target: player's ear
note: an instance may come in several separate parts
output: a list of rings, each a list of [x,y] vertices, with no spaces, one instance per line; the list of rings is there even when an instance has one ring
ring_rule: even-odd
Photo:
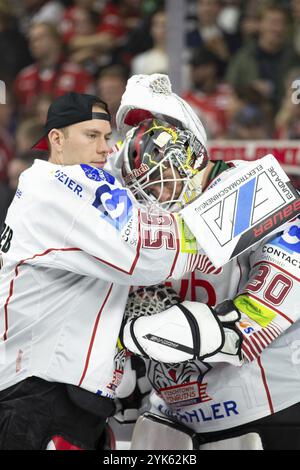
[[[57,152],[61,152],[62,150],[63,144],[65,140],[65,135],[63,131],[59,129],[55,129],[55,128],[49,132],[48,137],[51,147]]]

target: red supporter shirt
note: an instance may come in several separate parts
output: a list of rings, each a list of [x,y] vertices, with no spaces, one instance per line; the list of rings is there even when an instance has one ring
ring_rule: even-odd
[[[60,26],[60,30],[63,36],[63,38],[64,42],[68,43],[73,37],[75,33],[74,22],[75,24],[75,17],[77,9],[77,7],[76,6],[72,6],[65,10],[61,25]]]
[[[124,23],[125,19],[121,17],[119,9],[116,5],[108,4],[104,9],[101,16],[101,22],[98,27],[98,32],[104,32],[112,34],[116,38],[120,38],[126,35],[127,29]]]
[[[33,103],[35,98],[41,94],[49,94],[55,97],[57,97],[71,91],[82,93],[91,92],[92,78],[90,74],[76,64],[66,62],[62,62],[56,66],[56,68],[39,71],[38,64],[33,64],[23,69],[17,76],[14,85],[14,91],[18,104],[28,109]]]
[[[207,95],[200,91],[188,90],[182,96],[182,98],[187,101],[194,110],[198,116],[203,122],[208,131],[209,137],[215,139],[223,136],[226,132],[228,128],[228,120],[226,110],[232,93],[230,87],[225,84],[220,84],[214,93]]]
[[[105,6],[101,15],[99,13],[99,24],[97,28],[97,33],[103,33],[101,32],[109,33],[115,38],[121,38],[125,36],[127,32],[127,28],[121,15],[118,6],[113,4],[109,4]],[[64,15],[60,29],[63,35],[63,39],[67,44],[74,37],[75,33],[75,19],[77,8],[76,6],[72,6],[66,10]]]

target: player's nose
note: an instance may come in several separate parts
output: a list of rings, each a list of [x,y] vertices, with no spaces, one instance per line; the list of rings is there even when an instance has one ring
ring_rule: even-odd
[[[110,148],[109,145],[108,141],[103,137],[102,136],[99,140],[98,138],[96,149],[97,154],[108,154]]]

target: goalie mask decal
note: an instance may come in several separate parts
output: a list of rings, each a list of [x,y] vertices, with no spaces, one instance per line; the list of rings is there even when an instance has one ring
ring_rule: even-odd
[[[176,203],[176,211],[183,205],[201,193],[201,186],[198,181],[197,185],[192,184],[192,179],[204,169],[208,162],[208,156],[205,146],[188,130],[184,130],[170,123],[156,119],[147,119],[128,132],[121,151],[123,155],[123,177],[126,184],[140,202],[156,204],[165,209],[173,209]]]

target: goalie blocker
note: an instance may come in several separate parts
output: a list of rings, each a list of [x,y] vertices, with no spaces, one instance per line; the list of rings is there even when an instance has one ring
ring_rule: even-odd
[[[185,301],[153,316],[144,316],[134,319],[126,324],[123,331],[123,343],[133,353],[165,363],[177,363],[196,359],[201,361],[218,362],[223,361],[238,366],[242,364],[241,346],[242,342],[242,335],[235,326],[236,322],[240,320],[241,315],[231,300],[226,300],[213,309],[205,304],[198,302]]]

